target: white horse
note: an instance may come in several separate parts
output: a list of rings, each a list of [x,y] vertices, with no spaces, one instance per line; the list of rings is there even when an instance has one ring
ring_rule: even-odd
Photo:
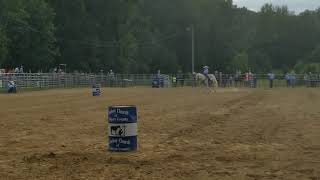
[[[207,87],[209,90],[211,83],[213,87],[213,91],[215,92],[215,89],[214,88],[218,87],[218,83],[216,78],[215,75],[211,74],[208,74],[209,80],[204,74],[198,73],[194,73],[195,80],[198,86],[203,85]]]

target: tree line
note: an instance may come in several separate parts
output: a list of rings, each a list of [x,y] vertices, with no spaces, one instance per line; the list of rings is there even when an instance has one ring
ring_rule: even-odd
[[[70,1],[62,0],[0,0],[0,68],[10,68],[23,65],[25,70],[36,71],[40,70],[47,71],[62,63],[67,65],[69,71],[96,72],[112,70],[118,73],[154,73],[159,69],[164,73],[174,73],[180,70],[184,72],[191,72],[192,43],[191,26],[194,30],[194,44],[195,68],[198,72],[203,65],[209,65],[211,69],[226,72],[245,71],[249,69],[258,73],[262,73],[272,70],[279,72],[285,72],[294,69],[298,72],[309,71],[320,71],[320,8],[313,11],[307,10],[299,14],[289,11],[286,6],[275,6],[271,4],[265,4],[258,13],[247,9],[236,7],[231,0],[163,0],[159,1],[141,0],[74,0]]]

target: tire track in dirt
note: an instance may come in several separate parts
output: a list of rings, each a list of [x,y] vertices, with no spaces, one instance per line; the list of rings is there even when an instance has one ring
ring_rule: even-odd
[[[320,167],[319,162],[317,165],[313,162],[305,162],[308,158],[302,154],[303,150],[301,144],[308,140],[301,137],[298,139],[294,136],[301,134],[307,134],[300,129],[308,129],[301,127],[301,123],[306,121],[298,110],[300,109],[308,113],[309,109],[306,102],[307,96],[310,96],[308,92],[291,91],[287,92],[287,96],[282,96],[283,92],[270,91],[272,92],[264,92],[266,96],[261,104],[259,102],[256,107],[251,107],[247,109],[247,113],[241,114],[236,118],[231,119],[228,123],[225,130],[225,134],[230,134],[223,139],[228,143],[223,144],[225,150],[227,150],[228,154],[221,153],[217,159],[225,164],[237,161],[247,165],[237,167],[245,168],[251,171],[246,172],[248,178],[271,179],[278,178],[282,178],[286,177],[290,179],[295,179],[301,175],[301,179],[311,177],[311,179],[317,176],[317,172],[312,166],[316,166]],[[296,96],[299,93],[299,98],[291,98]],[[300,167],[300,170],[297,171],[293,169]],[[286,165],[291,164],[291,169]],[[303,173],[304,172],[312,172],[311,174]],[[311,149],[311,154],[315,155]],[[304,162],[300,160],[298,159],[304,159]],[[240,174],[239,171],[234,173]],[[313,94],[313,98],[317,98]]]
[[[183,137],[187,136],[191,138],[190,135],[192,136],[193,132],[198,131],[200,131],[206,128],[210,128],[213,125],[217,124],[221,126],[223,126],[223,124],[227,122],[231,115],[232,116],[233,116],[242,111],[246,111],[246,109],[256,105],[257,104],[263,99],[263,95],[256,93],[250,93],[250,94],[229,100],[216,109],[213,109],[212,108],[213,112],[199,113],[193,113],[195,112],[199,112],[204,110],[201,108],[195,108],[194,107],[192,115],[188,117],[192,120],[197,120],[193,122],[188,126],[178,130],[177,132],[171,134],[167,139],[171,139],[175,137]]]
[[[208,112],[204,113],[198,112],[204,110],[200,108],[199,109],[195,108],[193,109],[192,114],[189,114],[187,125],[172,132],[165,138],[161,140],[158,145],[153,148],[153,152],[157,153],[156,158],[149,159],[149,161],[158,162],[160,161],[165,162],[167,158],[169,162],[178,161],[182,161],[186,163],[190,163],[191,162],[200,165],[202,163],[209,165],[204,169],[208,168],[212,168],[209,162],[205,162],[209,159],[203,159],[203,153],[208,154],[209,152],[213,152],[212,156],[217,147],[220,143],[217,137],[221,136],[221,140],[224,137],[220,135],[221,129],[228,120],[230,116],[244,110],[238,107],[247,107],[254,106],[263,99],[262,95],[258,93],[247,93],[239,97],[233,98],[222,104],[213,112]],[[196,143],[189,144],[192,142],[198,142]],[[199,161],[195,161],[196,158]],[[192,169],[188,170],[192,172]]]

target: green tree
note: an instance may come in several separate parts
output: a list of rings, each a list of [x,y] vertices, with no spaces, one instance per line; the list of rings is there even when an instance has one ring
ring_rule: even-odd
[[[236,72],[237,70],[241,70],[242,72],[246,72],[248,70],[249,66],[249,58],[247,53],[246,52],[243,52],[239,53],[235,56],[234,57],[232,61],[230,63],[229,68],[229,72]]]
[[[264,73],[268,72],[272,69],[276,69],[278,68],[274,68],[271,63],[271,60],[268,54],[267,54],[261,50],[253,50],[255,51],[250,51],[249,58],[249,65],[252,70],[257,73]]]
[[[7,39],[5,34],[4,33],[3,29],[1,27],[0,25],[0,68],[1,66],[5,60],[8,52],[7,51]]]
[[[2,13],[3,19],[5,23],[2,26],[7,36],[8,52],[7,59],[3,62],[4,66],[11,67],[15,67],[21,65],[25,65],[25,67],[29,69],[38,70],[41,68],[45,68],[51,64],[57,52],[55,45],[54,27],[53,20],[54,15],[53,11],[44,0],[31,0],[27,2],[22,0],[2,0],[3,9]]]
[[[118,73],[153,73],[160,68],[162,72],[173,73],[180,69],[189,73],[191,69],[191,32],[185,30],[193,24],[195,37],[195,63],[196,71],[200,70],[203,65],[208,65],[215,70],[224,71],[232,71],[238,67],[242,69],[248,66],[256,72],[263,72],[268,71],[272,68],[279,70],[291,69],[299,62],[305,64],[318,63],[320,35],[320,9],[313,11],[306,11],[298,15],[290,12],[286,6],[275,6],[271,4],[265,4],[258,13],[247,9],[234,6],[232,0],[192,0],[178,1],[166,0],[156,1],[134,0],[74,0],[70,1],[62,0],[0,0],[0,50],[1,54],[0,63],[8,67],[23,65],[34,70],[47,69],[60,63],[68,64],[68,69],[89,72],[107,71],[111,69]]]
[[[305,58],[305,62],[317,63],[320,62],[320,45],[316,46],[312,52],[311,51],[310,55],[307,55],[309,56]]]
[[[297,73],[301,73],[301,74],[310,72],[315,73],[320,73],[320,63],[303,63],[299,62],[299,63],[295,65],[294,69]]]

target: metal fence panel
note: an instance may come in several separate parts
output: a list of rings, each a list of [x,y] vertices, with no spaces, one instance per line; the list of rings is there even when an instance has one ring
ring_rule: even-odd
[[[144,86],[152,87],[152,80],[157,76],[154,74],[116,74],[111,76],[102,74],[81,74],[45,73],[31,73],[9,74],[1,74],[0,76],[0,88],[4,89],[7,87],[8,81],[12,80],[16,83],[18,88],[58,88],[87,87],[91,87],[93,84],[98,83],[103,87],[121,87]],[[261,88],[269,88],[269,81],[267,75],[254,75],[251,80],[246,80],[244,76],[238,77],[228,74],[223,74],[216,77],[220,87],[228,88],[229,87]],[[294,81],[290,82],[285,78],[285,75],[276,75],[276,79],[272,82],[274,87],[320,87],[320,75],[316,74],[309,75],[305,74],[295,75]],[[162,75],[166,82],[164,87],[195,86],[195,81],[192,74],[178,74],[176,75]]]

